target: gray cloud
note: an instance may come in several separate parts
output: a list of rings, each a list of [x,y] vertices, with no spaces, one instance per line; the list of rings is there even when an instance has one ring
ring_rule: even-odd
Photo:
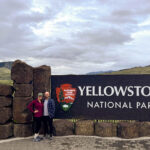
[[[150,46],[149,41],[149,36],[143,37],[146,33],[144,31],[149,31],[149,25],[140,27],[139,24],[148,19],[150,11],[149,9],[150,5],[149,0],[137,1],[139,0],[128,0],[124,1],[116,0],[96,0],[92,1],[88,0],[54,0],[50,1],[46,0],[45,1],[37,0],[1,0],[0,11],[0,60],[3,61],[9,60],[22,59],[32,65],[36,66],[44,64],[51,65],[54,74],[61,74],[84,73],[94,71],[113,70],[142,65],[149,65],[150,61],[148,57],[149,51],[148,47]],[[138,33],[142,34],[139,38]]]
[[[112,27],[110,28],[101,28],[94,31],[90,30],[91,31],[85,31],[81,33],[80,32],[77,36],[81,39],[80,42],[84,41],[83,45],[84,44],[87,44],[85,43],[91,44],[95,44],[93,45],[97,44],[101,46],[107,46],[111,45],[124,44],[122,43],[127,42],[131,40],[130,34],[123,31],[118,30],[120,29],[116,29]]]

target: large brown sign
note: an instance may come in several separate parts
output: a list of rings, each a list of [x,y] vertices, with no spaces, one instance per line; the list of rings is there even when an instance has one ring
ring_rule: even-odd
[[[51,90],[52,88],[51,95],[55,101],[56,105],[56,118],[72,118],[95,119],[104,119],[127,120],[150,120],[150,75],[57,75],[51,77]]]

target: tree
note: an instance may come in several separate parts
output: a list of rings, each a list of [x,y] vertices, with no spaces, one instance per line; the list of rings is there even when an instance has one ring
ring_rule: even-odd
[[[60,88],[59,99],[60,101],[64,100],[63,90]]]

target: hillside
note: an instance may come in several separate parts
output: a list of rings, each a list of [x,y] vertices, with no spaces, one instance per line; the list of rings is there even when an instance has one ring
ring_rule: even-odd
[[[3,84],[7,84],[12,85],[12,81],[10,75],[11,72],[10,69],[2,67],[1,69],[0,67],[0,83]]]
[[[116,71],[109,73],[103,73],[108,75],[119,74],[150,74],[150,66],[146,66],[144,67],[136,67],[128,69],[124,69],[122,70]]]
[[[10,76],[10,71],[11,73],[10,69],[2,67],[1,69],[0,67],[0,80],[10,80],[11,79]]]
[[[150,66],[147,66],[143,67],[136,67],[128,69],[121,70],[112,72],[108,72],[104,73],[103,72],[99,73],[96,74],[100,75],[104,74],[108,75],[123,74],[150,74]],[[0,83],[5,84],[7,84],[12,85],[13,83],[11,79],[10,74],[11,73],[10,69],[2,67],[1,69],[0,67]]]
[[[13,62],[11,61],[7,62],[0,62],[0,68],[6,68],[11,69],[12,65]]]

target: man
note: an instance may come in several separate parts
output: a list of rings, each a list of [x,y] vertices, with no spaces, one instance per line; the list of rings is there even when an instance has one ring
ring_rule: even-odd
[[[53,131],[53,120],[55,112],[55,105],[54,100],[50,98],[50,94],[49,92],[45,92],[44,108],[43,116],[44,130],[44,136],[45,138],[49,138],[52,139]],[[49,126],[49,130],[48,128]]]

